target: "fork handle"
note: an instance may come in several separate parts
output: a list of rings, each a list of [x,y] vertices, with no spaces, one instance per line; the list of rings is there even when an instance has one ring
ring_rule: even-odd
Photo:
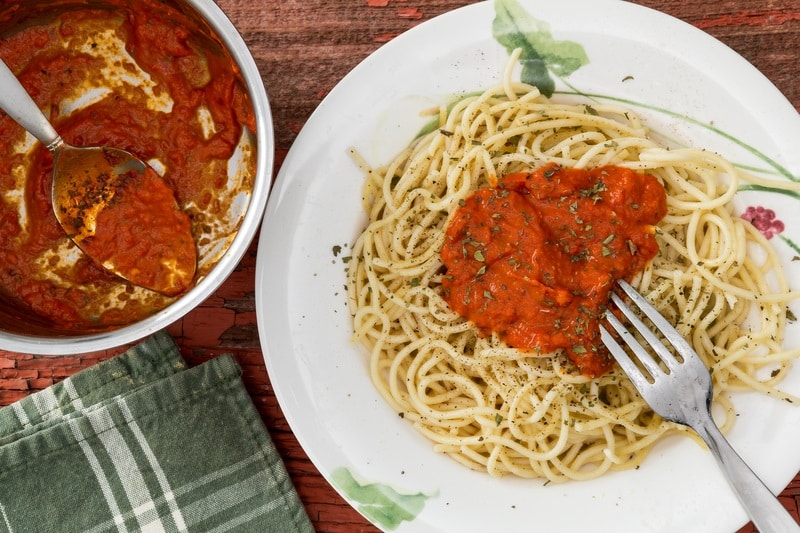
[[[711,419],[693,428],[707,444],[749,516],[760,533],[773,533],[800,532],[800,527],[776,497],[735,451]]]

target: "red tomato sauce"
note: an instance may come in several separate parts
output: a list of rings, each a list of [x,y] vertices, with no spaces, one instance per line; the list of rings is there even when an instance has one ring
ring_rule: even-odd
[[[94,234],[81,240],[79,246],[101,264],[112,263],[114,269],[121,273],[133,284],[146,287],[158,287],[165,295],[177,295],[185,290],[195,274],[197,258],[196,246],[191,233],[191,221],[185,213],[176,208],[173,192],[153,169],[147,166],[143,173],[133,171],[120,176],[112,198],[98,214]]]
[[[615,280],[631,277],[645,266],[658,252],[654,226],[666,215],[666,192],[654,177],[619,167],[603,167],[590,170],[568,169],[551,165],[528,173],[514,173],[501,178],[497,186],[480,189],[463,201],[446,228],[446,239],[441,254],[446,270],[442,284],[444,298],[454,310],[475,324],[482,336],[497,333],[510,347],[544,354],[563,349],[582,374],[594,377],[610,370],[612,360],[600,341],[598,323],[604,312]]]
[[[217,192],[228,183],[227,162],[235,152],[245,126],[255,133],[255,119],[244,84],[230,57],[202,23],[160,0],[109,0],[104,8],[92,3],[49,1],[48,8],[21,18],[21,11],[31,12],[23,1],[0,4],[0,56],[9,65],[64,139],[75,146],[110,146],[127,150],[145,161],[157,160],[164,165],[164,180],[182,209],[187,209],[194,238],[199,243],[208,238],[209,216],[224,209],[215,205]],[[52,213],[51,194],[52,155],[38,143],[31,153],[20,153],[19,146],[25,134],[21,127],[0,111],[0,191],[23,191],[25,218],[7,193],[0,196],[0,300],[38,316],[46,327],[78,332],[109,329],[134,322],[168,305],[174,299],[158,294],[134,297],[135,289],[84,256],[66,266],[51,251],[70,250],[65,234]],[[107,97],[67,112],[59,105],[84,87],[102,83],[104,62],[87,51],[102,44],[91,40],[107,29],[125,42],[125,51],[153,81],[152,95],[137,85],[115,84]],[[167,111],[154,108],[149,100],[166,96],[172,99],[172,107]],[[209,134],[197,118],[201,108],[213,119],[214,131]],[[123,290],[109,306],[108,295],[122,284]],[[19,177],[19,168],[27,169],[24,178]],[[194,284],[205,272],[198,271]],[[41,264],[48,256],[51,264]]]

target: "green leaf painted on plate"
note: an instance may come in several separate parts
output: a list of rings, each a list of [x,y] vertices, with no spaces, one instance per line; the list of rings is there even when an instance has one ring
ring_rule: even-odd
[[[568,76],[581,67],[589,63],[589,59],[582,46],[578,42],[554,39],[546,22],[538,20],[527,13],[516,0],[495,0],[495,16],[492,26],[493,37],[510,52],[518,48],[521,49],[520,61],[522,66],[521,81],[535,86],[546,96],[551,96],[555,90],[555,82],[551,73],[561,77]]]
[[[358,504],[357,508],[364,516],[383,529],[389,531],[394,531],[402,522],[414,520],[424,507],[426,502],[431,496],[421,493],[403,494],[388,485],[377,483],[360,483],[347,468],[341,467],[332,472],[332,483],[348,498]]]

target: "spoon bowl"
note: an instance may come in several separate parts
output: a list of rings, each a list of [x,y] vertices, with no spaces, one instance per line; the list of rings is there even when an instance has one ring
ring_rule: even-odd
[[[0,84],[4,89],[0,94],[0,108],[47,147],[54,157],[51,195],[54,214],[66,234],[87,255],[104,268],[136,285],[170,296],[177,295],[189,288],[195,275],[197,260],[196,246],[191,231],[191,221],[178,205],[172,190],[150,166],[127,151],[110,147],[76,147],[63,140],[7,65],[0,58]]]

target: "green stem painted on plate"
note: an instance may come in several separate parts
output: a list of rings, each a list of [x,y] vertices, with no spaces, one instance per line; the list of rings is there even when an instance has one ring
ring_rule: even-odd
[[[570,87],[573,91],[557,91],[558,94],[565,94],[583,96],[588,98],[603,99],[617,102],[636,107],[647,109],[680,119],[708,130],[726,139],[743,148],[763,161],[770,167],[780,175],[792,181],[799,182],[800,178],[794,175],[787,169],[776,161],[754,147],[742,141],[736,137],[724,131],[709,124],[685,115],[670,110],[662,107],[644,103],[625,98],[617,97],[606,95],[587,93],[580,91],[575,91],[571,84]],[[738,166],[756,171],[762,171],[753,167]]]
[[[791,239],[781,234],[777,236],[794,251],[799,257],[800,255],[800,246],[799,246]]]
[[[800,200],[800,193],[796,191],[788,190],[777,188],[758,185],[750,184],[740,184],[737,191],[751,191],[766,192],[786,195],[794,199]]]

